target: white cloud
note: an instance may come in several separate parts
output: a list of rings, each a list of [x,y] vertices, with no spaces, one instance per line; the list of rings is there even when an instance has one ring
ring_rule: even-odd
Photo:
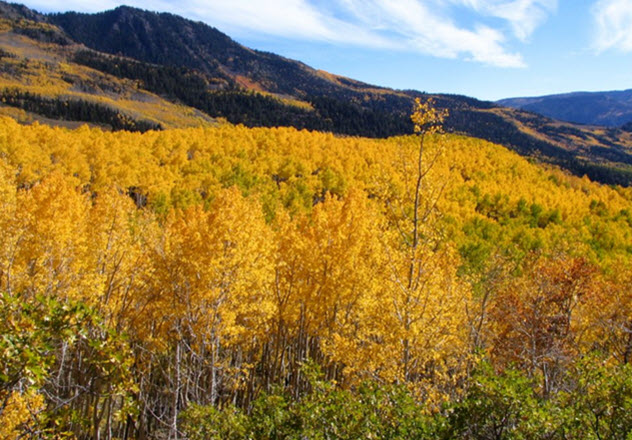
[[[594,43],[594,48],[598,51],[603,51],[609,49],[619,49],[625,51],[632,51],[632,0],[600,0],[594,5],[592,10],[596,25],[596,33]]]
[[[391,47],[389,41],[362,28],[349,21],[344,21],[316,8],[306,0],[268,0],[264,1],[240,0],[221,0],[217,1],[195,0],[190,0],[185,3],[180,3],[180,8],[188,11],[201,20],[220,28],[229,27],[261,32],[266,34],[301,39],[313,39],[321,41],[338,42],[376,47]]]
[[[374,47],[394,48],[390,41],[359,27],[348,21],[344,21],[320,11],[307,0],[267,0],[263,1],[241,0],[164,0],[157,1],[137,0],[104,0],[97,2],[86,0],[25,0],[25,5],[42,12],[67,11],[87,12],[91,13],[112,9],[118,6],[125,5],[153,11],[169,12],[205,22],[212,26],[226,30],[244,30],[283,37],[345,43]]]
[[[83,0],[34,0],[32,1],[20,1],[15,3],[21,3],[37,11],[42,12],[74,11],[83,12],[97,12],[113,8],[119,5],[118,1],[104,0],[97,2],[91,2]]]
[[[94,12],[125,4],[146,9],[168,11],[203,21],[235,35],[240,32],[259,33],[290,38],[413,52],[444,58],[459,58],[499,67],[523,67],[525,64],[520,54],[509,49],[513,40],[525,41],[557,6],[557,0],[268,0],[264,1],[242,0],[164,0],[148,2],[144,0],[130,0],[126,1],[106,0],[99,3],[83,0],[27,0],[29,6],[47,11],[56,10],[74,10]]]
[[[342,0],[347,8],[353,12],[363,28],[372,30],[381,35],[388,35],[394,46],[401,50],[409,50],[439,57],[450,58],[462,57],[474,61],[502,67],[524,67],[521,55],[508,52],[503,45],[507,39],[500,31],[478,24],[472,29],[460,27],[452,20],[445,9],[437,8],[429,2],[414,0]]]
[[[511,28],[515,36],[522,41],[526,40],[534,31],[537,27],[545,21],[550,14],[556,11],[557,7],[557,0],[449,0],[454,4],[460,5],[471,8],[482,15],[498,18],[506,21]]]

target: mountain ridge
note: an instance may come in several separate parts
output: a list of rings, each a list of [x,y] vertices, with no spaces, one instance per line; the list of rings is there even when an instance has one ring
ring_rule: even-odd
[[[632,89],[623,90],[601,91],[595,92],[581,91],[531,97],[524,97],[508,98],[496,101],[498,104],[514,108],[535,112],[545,116],[564,121],[589,125],[597,125],[611,127],[620,127],[632,121]]]

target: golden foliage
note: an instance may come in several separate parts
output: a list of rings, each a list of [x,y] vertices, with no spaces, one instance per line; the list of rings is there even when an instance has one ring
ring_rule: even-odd
[[[34,297],[41,294],[65,300],[79,300],[96,308],[110,328],[127,335],[137,349],[134,367],[142,378],[139,394],[166,382],[173,385],[172,407],[181,408],[191,401],[213,403],[232,401],[246,404],[262,389],[283,383],[296,394],[306,386],[301,367],[309,358],[321,364],[327,377],[349,386],[367,379],[406,384],[422,399],[435,405],[457,392],[474,347],[492,354],[498,365],[530,362],[532,374],[555,383],[552,367],[600,342],[620,360],[629,355],[629,278],[619,269],[631,263],[632,194],[629,189],[608,187],[533,164],[504,149],[476,139],[436,134],[426,127],[423,145],[419,136],[375,140],[339,137],[284,128],[262,129],[228,126],[136,133],[110,133],[84,127],[74,131],[37,125],[22,126],[7,118],[0,118],[0,286],[6,292]],[[525,339],[525,320],[537,326],[537,339]],[[534,340],[540,351],[530,358],[525,348]],[[419,119],[420,128],[430,121]]]
[[[31,390],[24,393],[14,391],[7,395],[0,393],[0,399],[3,403],[0,413],[0,440],[16,440],[22,437],[25,432],[32,432],[38,423],[37,419],[38,413],[42,411],[44,407],[44,396]]]
[[[441,130],[443,121],[448,117],[448,113],[447,109],[439,109],[435,107],[434,102],[431,98],[424,102],[420,98],[416,98],[415,100],[413,112],[411,116],[415,132],[423,134],[428,133],[434,133]]]

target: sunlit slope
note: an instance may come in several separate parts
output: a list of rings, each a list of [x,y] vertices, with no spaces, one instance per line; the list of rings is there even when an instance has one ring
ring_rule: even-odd
[[[84,127],[75,131],[38,125],[24,127],[8,118],[0,120],[0,155],[17,172],[17,184],[27,188],[55,170],[74,177],[78,186],[87,191],[98,192],[113,185],[159,213],[166,213],[171,207],[182,208],[195,204],[208,204],[223,187],[237,186],[245,194],[260,200],[269,220],[283,207],[295,214],[309,211],[329,193],[342,196],[355,188],[364,191],[367,197],[385,200],[403,197],[412,177],[417,143],[416,137],[399,137],[382,140],[337,137],[333,135],[295,130],[291,128],[259,129],[231,126],[171,130],[141,134],[125,132],[110,133]],[[557,169],[535,165],[505,148],[476,139],[451,135],[430,138],[427,155],[429,162],[438,147],[443,151],[433,164],[431,176],[437,191],[443,187],[439,206],[446,233],[460,244],[465,257],[473,259],[483,258],[497,246],[514,253],[557,248],[600,257],[619,254],[627,257],[631,251],[632,193],[629,189],[609,187],[571,176]]]
[[[194,109],[168,101],[139,87],[135,81],[117,78],[71,62],[74,51],[81,49],[79,45],[69,42],[65,44],[43,42],[42,34],[49,32],[60,32],[50,25],[24,20],[19,21],[0,19],[0,93],[2,97],[2,113],[12,116],[23,122],[39,121],[74,126],[73,121],[93,123],[100,126],[144,131],[148,129],[193,126],[213,122],[212,118]],[[39,38],[34,39],[24,34]]]
[[[130,438],[162,437],[197,405],[213,405],[213,411],[234,411],[220,406],[227,401],[246,411],[265,393],[276,389],[299,402],[313,393],[306,367],[318,368],[336,389],[354,392],[366,384],[403,386],[420,412],[450,415],[445,404],[455,404],[477,378],[471,368],[481,356],[497,369],[517,368],[530,378],[529,389],[565,399],[554,404],[566,409],[586,394],[567,373],[593,354],[614,376],[628,360],[632,239],[632,189],[605,186],[533,163],[498,145],[457,135],[426,135],[419,168],[420,136],[376,140],[278,128],[250,128],[229,125],[145,132],[105,131],[87,126],[74,130],[37,124],[21,125],[9,117],[0,117],[0,286],[6,351],[1,351],[15,407],[29,405],[42,411],[44,422],[20,415],[26,427],[54,420],[55,430],[82,434],[86,432],[135,432]],[[217,422],[203,415],[190,420],[191,426]],[[108,409],[103,419],[93,417],[95,407]],[[185,391],[186,406],[172,399]],[[100,384],[87,393],[83,383]],[[569,427],[578,424],[574,415],[568,419]],[[511,389],[493,396],[516,395]],[[336,413],[349,411],[347,402]],[[17,387],[28,384],[28,393]]]

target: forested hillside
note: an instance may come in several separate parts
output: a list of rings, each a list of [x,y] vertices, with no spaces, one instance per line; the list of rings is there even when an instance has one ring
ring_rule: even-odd
[[[44,14],[0,1],[0,439],[170,440],[245,439],[627,439],[632,435],[632,134],[630,123],[619,128],[576,125],[462,96],[386,89],[314,69],[300,62],[246,48],[211,26],[173,15],[123,7],[97,14]]]
[[[632,190],[604,186],[535,164],[497,145],[462,136],[433,134],[431,124],[442,118],[421,105],[419,135],[376,140],[278,128],[250,128],[228,125],[137,133],[20,125],[8,118],[0,118],[0,398],[0,437],[155,438],[227,439],[260,438],[623,438],[632,428],[632,349],[630,285],[632,278]]]
[[[0,2],[0,57],[3,67],[0,73],[1,112],[25,122],[37,121],[77,127],[82,121],[110,129],[145,130],[209,124],[218,119],[254,127],[289,126],[338,134],[379,138],[412,133],[413,128],[408,116],[415,98],[428,96],[420,92],[387,89],[311,68],[300,62],[244,47],[213,27],[173,15],[123,7],[97,14],[70,13],[42,15],[22,6]],[[438,106],[450,110],[444,125],[447,131],[475,137],[502,144],[523,155],[570,170],[574,174],[609,184],[629,185],[632,178],[632,133],[618,128],[588,127],[555,121],[532,113],[507,108],[463,96],[438,94],[434,96]]]
[[[415,91],[398,91],[374,86],[311,68],[302,63],[272,54],[245,48],[214,28],[170,14],[150,12],[128,7],[119,8],[97,14],[62,13],[50,16],[48,20],[66,30],[73,39],[101,52],[133,58],[135,63],[88,52],[80,54],[75,61],[120,77],[139,79],[153,92],[175,96],[186,104],[216,116],[226,117],[231,123],[243,123],[250,126],[290,126],[352,135],[382,137],[412,133],[408,116],[413,100],[424,95]],[[602,130],[558,122],[522,111],[513,111],[492,103],[455,95],[435,95],[437,104],[449,110],[451,116],[445,122],[445,129],[502,144],[519,152],[563,167],[580,176],[586,174],[600,182],[628,185],[631,180],[630,138],[628,134],[619,129]],[[185,81],[169,81],[177,87],[164,90],[162,81],[157,85],[151,70],[160,72],[159,77],[178,75],[196,79],[194,87],[182,91]],[[269,96],[242,93],[244,89],[304,103],[308,107],[282,106]],[[137,62],[157,64],[163,68],[146,68]]]
[[[213,119],[201,112],[181,104],[172,102],[138,87],[134,81],[114,77],[74,63],[68,58],[79,48],[60,29],[41,21],[42,17],[18,8],[16,12],[5,4],[0,4],[0,113],[11,116],[24,123],[40,122],[74,127],[87,123],[116,130],[144,131],[154,129],[193,126],[214,123]],[[33,19],[16,18],[21,13]]]

